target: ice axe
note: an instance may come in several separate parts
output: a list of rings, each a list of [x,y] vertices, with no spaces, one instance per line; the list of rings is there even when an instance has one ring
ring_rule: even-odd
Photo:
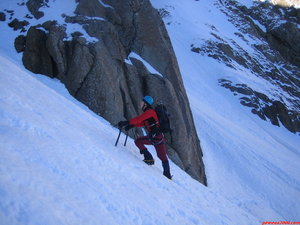
[[[117,145],[119,141],[119,140],[122,130],[123,129],[119,128],[119,133],[117,139],[115,143],[115,146],[117,146]],[[128,136],[128,131],[126,131],[126,136],[124,144],[125,147],[127,142]]]

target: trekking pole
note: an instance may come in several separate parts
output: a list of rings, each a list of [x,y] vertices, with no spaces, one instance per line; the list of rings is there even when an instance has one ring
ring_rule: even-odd
[[[119,133],[117,139],[115,143],[115,146],[117,146],[121,133],[121,128],[119,128]]]
[[[125,143],[124,141],[124,145],[125,147],[127,142],[128,136],[128,130],[126,133]]]

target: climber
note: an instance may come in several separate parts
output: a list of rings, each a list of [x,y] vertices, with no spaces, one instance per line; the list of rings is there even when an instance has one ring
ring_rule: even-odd
[[[172,177],[170,173],[170,168],[169,163],[166,152],[166,146],[165,144],[166,140],[163,133],[159,132],[158,126],[160,126],[157,114],[151,106],[153,105],[154,101],[151,96],[145,96],[141,103],[141,108],[143,112],[142,114],[128,121],[120,121],[118,124],[119,128],[125,127],[126,131],[134,127],[145,127],[147,131],[148,135],[139,137],[135,141],[135,145],[139,148],[140,152],[144,157],[144,162],[149,165],[154,165],[154,160],[151,154],[144,145],[154,145],[158,158],[162,161],[163,173],[167,178],[171,179]]]

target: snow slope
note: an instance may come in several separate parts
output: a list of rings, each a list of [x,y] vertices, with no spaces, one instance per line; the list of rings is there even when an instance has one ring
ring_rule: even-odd
[[[214,38],[211,33],[211,28],[218,31],[218,35],[227,40],[233,40],[249,52],[253,51],[250,45],[236,35],[237,29],[228,19],[217,1],[150,0],[157,9],[164,8],[170,13],[164,19],[177,57],[191,105],[202,148],[204,152],[204,159],[209,187],[226,197],[253,215],[261,221],[266,220],[272,221],[281,220],[300,220],[300,172],[300,148],[300,140],[299,135],[291,134],[283,128],[275,127],[253,115],[250,110],[241,106],[236,98],[218,85],[218,80],[222,78],[239,81],[246,84],[250,83],[257,89],[267,91],[273,87],[257,77],[252,75],[250,71],[231,69],[211,58],[197,54],[191,51],[191,44],[204,42]],[[248,7],[252,4],[252,0],[239,0]],[[249,37],[248,41],[253,45],[256,40]]]
[[[243,224],[250,224],[257,219],[222,196],[205,187],[191,178],[171,162],[172,172],[175,178],[172,182],[163,176],[158,157],[156,165],[151,167],[143,163],[139,154],[131,139],[127,147],[122,146],[125,136],[121,136],[119,147],[114,146],[118,131],[68,95],[63,86],[57,81],[53,81],[48,78],[39,78],[26,72],[22,68],[1,55],[0,60],[1,66],[0,89],[1,123],[0,194],[0,224],[138,224],[231,224],[236,220],[243,221]]]
[[[0,64],[0,224],[119,224],[245,224],[249,225],[260,224],[264,221],[300,221],[300,198],[300,142],[299,137],[282,128],[275,127],[251,114],[247,108],[243,108],[232,94],[218,85],[218,79],[239,74],[213,60],[190,51],[190,44],[210,37],[208,26],[212,23],[225,37],[232,38],[235,28],[215,6],[214,1],[170,0],[151,0],[156,8],[168,7],[171,17],[165,19],[172,23],[167,27],[176,53],[191,106],[204,155],[208,184],[207,188],[194,180],[172,163],[170,168],[174,178],[172,182],[162,176],[162,170],[158,157],[155,166],[146,166],[132,140],[124,147],[122,134],[118,148],[114,146],[118,131],[101,118],[71,97],[60,82],[26,71],[21,64],[21,55],[16,54],[13,48],[14,37],[19,35],[1,22]],[[10,8],[2,2],[1,7]],[[150,151],[155,155],[154,150],[150,147]],[[247,75],[240,71],[242,77]],[[259,81],[251,80],[259,85]]]

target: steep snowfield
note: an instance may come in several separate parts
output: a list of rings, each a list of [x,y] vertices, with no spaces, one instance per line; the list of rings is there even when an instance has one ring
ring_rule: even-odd
[[[268,122],[263,121],[251,113],[249,109],[243,107],[232,94],[218,85],[218,79],[227,78],[239,82],[249,84],[264,92],[273,88],[270,84],[257,77],[252,75],[250,71],[231,69],[211,58],[197,54],[191,51],[191,44],[203,43],[207,40],[212,39],[211,29],[218,31],[218,35],[227,40],[233,40],[250,53],[254,51],[251,47],[257,40],[250,37],[246,41],[236,35],[237,29],[221,11],[220,4],[216,4],[217,1],[150,0],[157,9],[164,8],[170,13],[164,19],[179,63],[186,89],[188,94],[204,154],[204,161],[208,178],[209,187],[218,192],[252,214],[261,221],[266,220],[272,221],[285,220],[299,221],[300,209],[300,164],[300,140],[299,135],[291,134],[283,128],[274,127]],[[252,4],[252,0],[240,0],[239,2],[248,6]]]
[[[171,163],[171,171],[175,178],[171,182],[163,176],[158,157],[155,166],[148,166],[143,163],[136,147],[130,138],[127,147],[123,147],[124,135],[122,135],[118,147],[113,146],[119,131],[70,96],[61,83],[39,75],[34,75],[24,69],[21,63],[20,56],[15,53],[12,46],[17,32],[13,32],[4,23],[0,23],[2,40],[0,44],[0,211],[0,224],[54,224],[209,224],[245,224],[249,225],[260,224],[264,221],[299,221],[300,207],[299,199],[300,195],[300,138],[281,127],[275,127],[251,114],[248,108],[243,108],[235,97],[226,90],[218,85],[218,79],[228,76],[232,77],[240,75],[247,78],[259,86],[260,81],[246,75],[243,71],[235,71],[206,57],[190,52],[190,44],[210,38],[209,29],[212,24],[227,38],[234,38],[235,28],[215,6],[212,1],[165,1],[151,0],[156,8],[168,7],[171,17],[165,19],[172,23],[167,26],[178,60],[190,101],[203,152],[208,180],[208,187],[203,186]],[[155,155],[154,150],[150,147],[150,151]]]
[[[229,201],[225,197],[202,185],[191,178],[171,162],[171,168],[174,175],[174,180],[170,181],[163,176],[158,157],[155,166],[147,166],[143,161],[131,139],[126,147],[122,146],[124,139],[124,134],[120,139],[119,147],[114,146],[118,131],[68,95],[66,91],[58,81],[52,81],[48,78],[37,78],[3,56],[0,56],[0,107],[1,140],[0,177],[0,224],[138,224],[232,224],[236,221],[242,221],[242,224],[250,224],[256,220],[253,216]],[[150,149],[154,155],[153,148]]]

